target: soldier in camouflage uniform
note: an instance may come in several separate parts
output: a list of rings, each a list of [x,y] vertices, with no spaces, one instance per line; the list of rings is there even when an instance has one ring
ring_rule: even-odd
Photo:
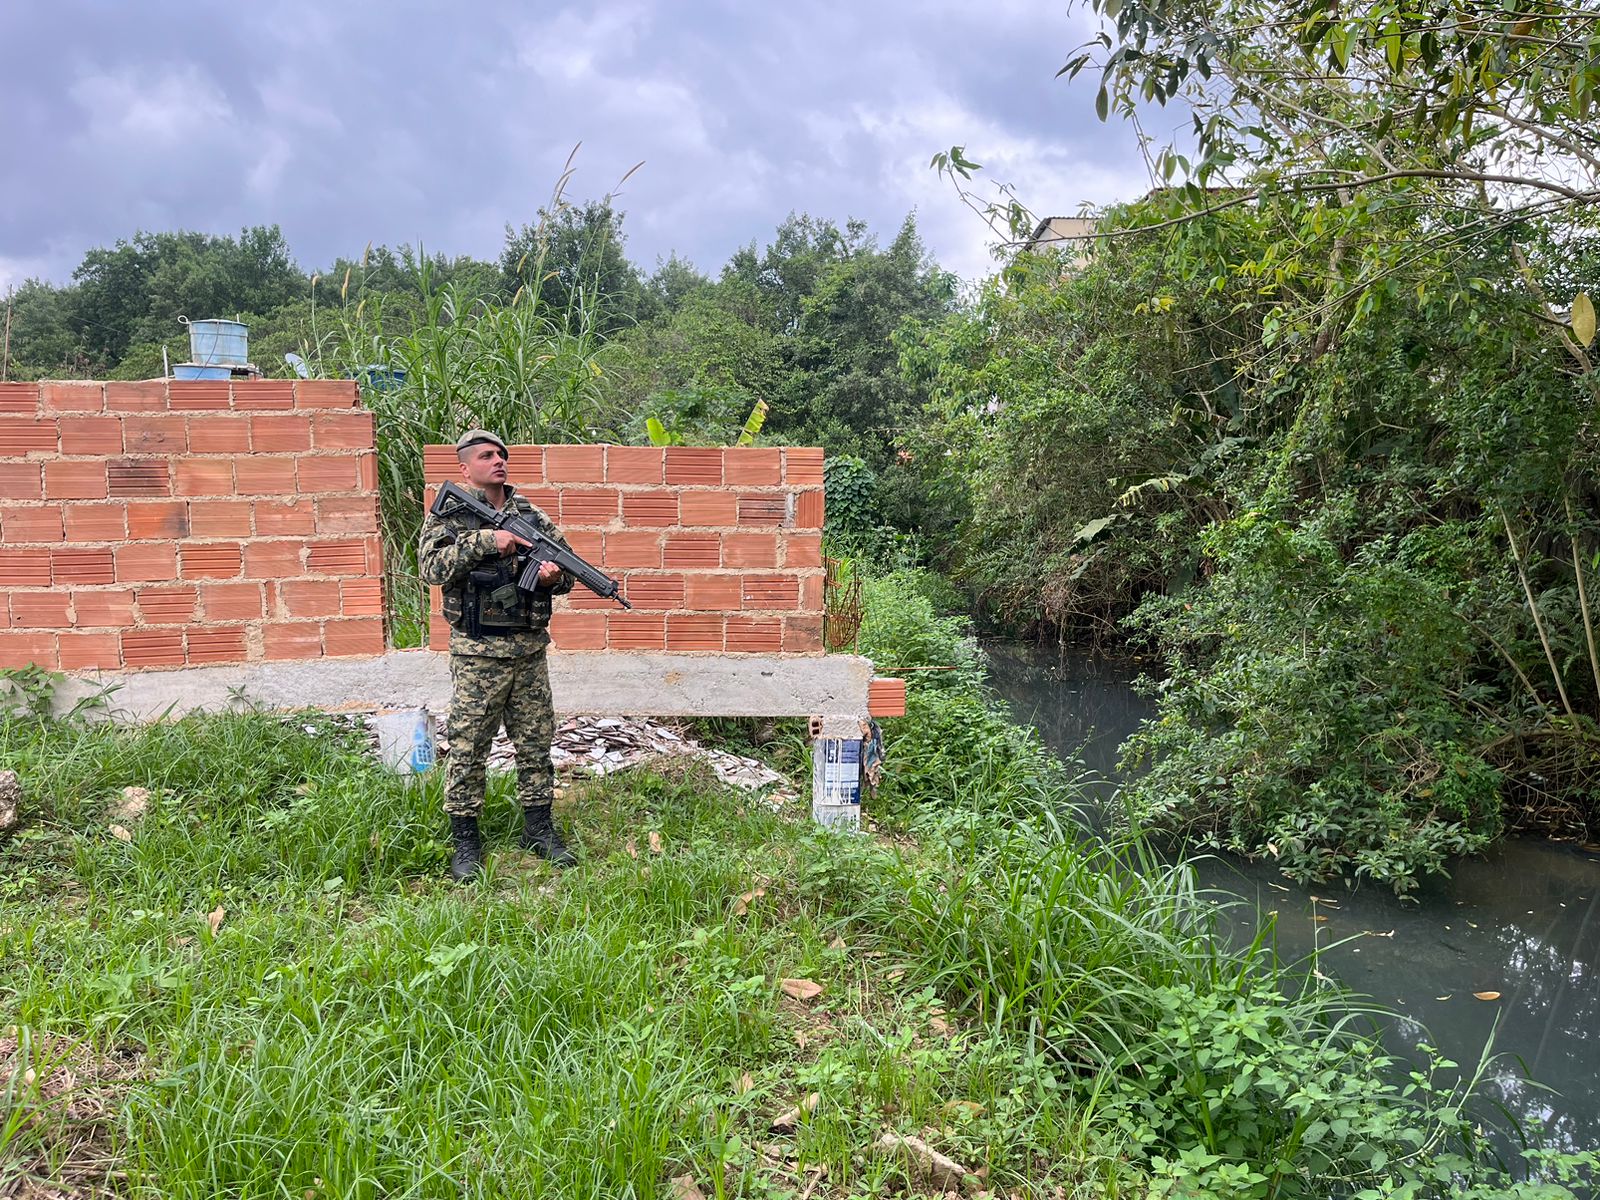
[[[449,752],[445,803],[455,848],[450,871],[457,880],[471,879],[483,866],[478,820],[485,798],[487,753],[502,722],[516,749],[518,799],[525,817],[521,844],[562,867],[576,861],[554,825],[551,812],[554,773],[549,754],[554,722],[546,654],[553,596],[570,591],[575,581],[552,562],[540,563],[538,590],[530,596],[514,587],[524,560],[518,552],[529,544],[507,531],[482,528],[470,514],[436,517],[430,513],[420,534],[419,565],[423,581],[442,588],[444,615],[451,625],[450,646],[452,697],[447,729]],[[563,546],[567,545],[551,521],[508,483],[506,445],[492,432],[468,430],[456,443],[465,487],[499,511],[511,504]]]

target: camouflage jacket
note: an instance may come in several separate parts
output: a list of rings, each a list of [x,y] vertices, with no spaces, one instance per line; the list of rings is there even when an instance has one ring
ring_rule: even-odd
[[[554,596],[569,592],[575,583],[571,575],[564,572],[551,588],[541,588],[525,602],[530,628],[495,636],[471,637],[461,625],[470,572],[497,557],[492,530],[483,527],[469,514],[438,517],[428,514],[419,538],[419,571],[424,582],[442,588],[446,619],[451,623],[450,652],[454,654],[509,658],[536,653],[549,644],[548,627]],[[507,502],[563,546],[568,545],[549,518],[507,484]],[[487,502],[485,493],[476,489],[474,495]]]

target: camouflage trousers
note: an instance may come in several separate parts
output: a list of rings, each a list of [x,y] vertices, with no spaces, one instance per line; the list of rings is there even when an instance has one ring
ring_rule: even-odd
[[[542,648],[535,653],[512,658],[451,654],[452,699],[447,725],[449,748],[444,809],[451,816],[478,817],[483,807],[486,785],[486,759],[493,741],[503,723],[516,752],[518,801],[523,809],[551,804],[555,778],[549,752],[555,726],[546,653]]]

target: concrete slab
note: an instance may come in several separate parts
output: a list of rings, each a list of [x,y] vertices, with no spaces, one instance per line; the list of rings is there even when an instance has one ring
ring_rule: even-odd
[[[754,655],[707,656],[661,653],[556,652],[549,656],[556,712],[667,716],[824,716],[828,734],[847,735],[867,709],[872,662],[860,656],[787,657]],[[86,673],[69,677],[57,693],[58,705],[68,706],[105,688],[114,688],[109,703],[118,714],[140,720],[195,710],[221,710],[244,701],[273,709],[314,708],[333,710],[423,706],[441,714],[447,710],[450,690],[447,655],[427,650],[404,650],[373,657],[208,666],[166,671]]]

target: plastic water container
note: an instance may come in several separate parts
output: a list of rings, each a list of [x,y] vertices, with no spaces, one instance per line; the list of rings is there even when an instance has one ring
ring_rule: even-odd
[[[188,322],[192,362],[203,365],[244,365],[248,363],[248,326],[241,322],[222,319],[208,319]]]
[[[180,363],[173,366],[173,378],[180,380],[226,380],[231,378],[232,372],[231,367],[223,365],[212,366],[195,363]]]
[[[401,774],[423,773],[435,764],[436,756],[433,718],[426,708],[381,711],[372,718],[372,726],[378,737],[378,757],[389,769]]]

